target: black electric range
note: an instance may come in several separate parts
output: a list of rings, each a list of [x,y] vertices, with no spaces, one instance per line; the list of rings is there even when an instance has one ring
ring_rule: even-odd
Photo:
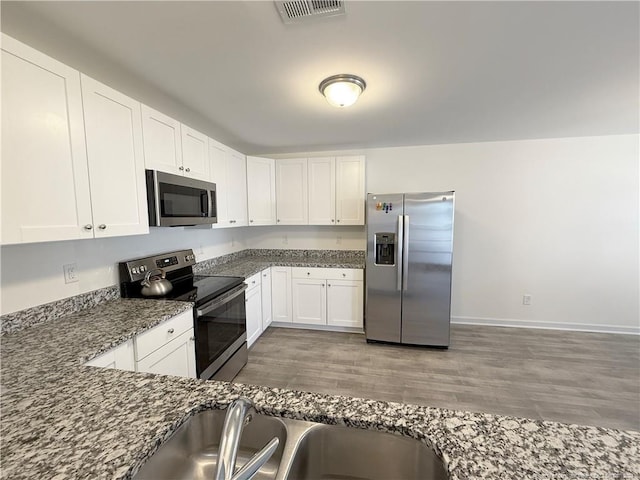
[[[194,323],[196,366],[198,378],[231,381],[246,363],[247,359],[246,332],[246,315],[244,291],[246,287],[241,277],[194,275],[195,256],[192,250],[181,250],[127,261],[119,263],[120,285],[122,298],[142,298],[194,302]],[[171,282],[172,288],[165,296],[149,297],[142,294],[142,282],[144,278],[163,275]]]

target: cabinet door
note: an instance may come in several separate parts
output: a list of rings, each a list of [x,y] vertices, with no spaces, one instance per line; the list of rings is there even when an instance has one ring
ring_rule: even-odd
[[[327,324],[334,326],[363,328],[363,281],[336,280],[327,280]]]
[[[262,297],[262,326],[263,332],[272,322],[272,297],[271,274],[271,269],[267,268],[261,272],[262,277],[261,281]]]
[[[145,164],[145,168],[157,170],[173,174],[181,174],[180,168],[182,167],[182,145],[180,127],[180,123],[176,120],[142,104],[142,120]]]
[[[228,194],[228,202],[227,209],[231,226],[245,226],[248,224],[247,219],[247,198],[246,167],[246,160],[245,156],[238,152],[229,149],[227,157],[227,179],[229,187]]]
[[[223,227],[230,226],[228,212],[228,203],[229,189],[227,167],[227,148],[223,145],[210,138],[208,139],[210,174],[211,181],[216,184],[217,223],[213,227]]]
[[[2,34],[1,75],[2,121],[1,125],[2,193],[2,244],[64,240],[93,237],[81,90],[79,72],[7,36]]]
[[[336,157],[336,223],[339,225],[364,225],[365,185],[365,164],[363,156]]]
[[[84,75],[81,75],[91,199],[96,238],[149,233],[144,161],[143,157],[141,107],[140,103]]]
[[[195,345],[193,329],[190,329],[155,351],[137,362],[137,371],[160,374],[196,378],[195,359]]]
[[[335,225],[336,198],[335,189],[336,176],[335,169],[335,158],[331,157],[308,158],[308,176],[309,214],[308,223],[311,225]]]
[[[262,309],[261,305],[262,301],[261,290],[260,286],[257,286],[247,291],[246,296],[246,308],[247,342],[247,346],[251,347],[254,342],[258,339],[262,332]]]
[[[207,136],[185,125],[181,125],[182,155],[182,165],[178,168],[186,176],[206,181],[210,180],[209,170],[208,149],[208,140]]]
[[[292,323],[292,318],[291,290],[292,286],[291,267],[271,267],[271,274],[272,298],[272,320],[275,322],[281,322]]]
[[[273,159],[247,156],[247,189],[248,209],[249,225],[274,225],[276,220],[275,191],[275,163]]]
[[[295,225],[308,224],[307,161],[307,158],[276,160],[276,194],[277,224],[282,225]]]
[[[135,371],[135,365],[133,340],[129,340],[124,343],[89,361],[84,365],[106,368],[110,368],[122,370]]]
[[[292,284],[293,323],[326,325],[326,281],[314,279],[299,279],[293,278]]]

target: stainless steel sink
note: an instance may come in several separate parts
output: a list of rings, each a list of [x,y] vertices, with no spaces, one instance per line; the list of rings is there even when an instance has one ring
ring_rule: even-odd
[[[428,446],[416,440],[381,432],[272,417],[254,414],[252,419],[244,428],[240,441],[236,467],[240,468],[275,436],[281,441],[274,454],[253,479],[260,480],[445,480],[449,477],[442,462]],[[220,438],[227,410],[208,410],[195,415],[176,431],[143,466],[133,478],[158,480],[167,479],[205,479],[212,480],[215,475]]]
[[[181,479],[198,480],[202,479],[213,480],[216,470],[218,449],[226,412],[226,410],[208,410],[199,413],[191,418],[174,433],[143,466],[133,478],[155,480],[177,480]],[[275,479],[282,456],[287,434],[285,424],[278,418],[255,414],[252,421],[245,426],[240,442],[236,465],[239,469],[274,437],[278,437],[280,441],[278,448],[270,459],[253,478],[257,480],[271,480]]]
[[[429,447],[419,441],[382,432],[327,425],[315,425],[307,430],[300,439],[285,478],[289,480],[401,480],[444,480],[448,478],[443,463]]]

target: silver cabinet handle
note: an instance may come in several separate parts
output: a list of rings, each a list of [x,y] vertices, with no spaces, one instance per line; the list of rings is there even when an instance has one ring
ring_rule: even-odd
[[[277,219],[278,224],[281,220],[279,219]]]
[[[252,284],[255,284],[256,283],[255,279],[253,282],[252,280]]]
[[[84,226],[84,229],[87,230],[91,230],[93,229],[93,225],[89,224],[88,224]]]
[[[173,329],[175,328],[170,328],[169,330],[168,328],[168,333],[171,334],[173,334],[175,330]]]
[[[338,219],[337,221],[339,224],[340,220],[340,219]]]
[[[193,336],[191,336],[189,340],[191,341],[195,341],[195,337]]]
[[[310,274],[310,272],[307,272],[308,277]]]
[[[331,219],[331,222],[333,223],[336,221],[333,219]]]
[[[252,219],[251,218],[250,223],[253,223],[255,221]]]
[[[343,275],[341,276],[346,277],[346,274],[344,273],[341,274]]]
[[[180,171],[183,171],[184,169],[183,165],[182,167],[181,165],[179,168]]]
[[[323,283],[321,285],[323,289],[325,286],[325,284]]]
[[[331,287],[331,284],[326,285],[329,287]]]
[[[100,224],[98,227],[99,229],[104,230],[108,227],[107,226],[106,224]]]
[[[267,274],[263,274],[263,277],[267,277]]]
[[[185,172],[186,170],[186,172],[190,172],[190,168],[186,168]]]

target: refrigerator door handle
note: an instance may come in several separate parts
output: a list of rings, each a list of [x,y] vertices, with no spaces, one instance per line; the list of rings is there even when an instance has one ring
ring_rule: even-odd
[[[397,286],[396,284],[397,291],[402,291],[402,277],[404,257],[403,252],[403,243],[404,228],[403,215],[398,215],[398,220],[397,247],[396,259],[397,279]]]
[[[408,288],[408,271],[409,267],[408,263],[409,251],[409,216],[404,214],[403,229],[403,235],[402,242],[403,240],[402,252],[403,250],[402,265],[403,278],[402,281],[403,285],[403,289],[405,292]]]

